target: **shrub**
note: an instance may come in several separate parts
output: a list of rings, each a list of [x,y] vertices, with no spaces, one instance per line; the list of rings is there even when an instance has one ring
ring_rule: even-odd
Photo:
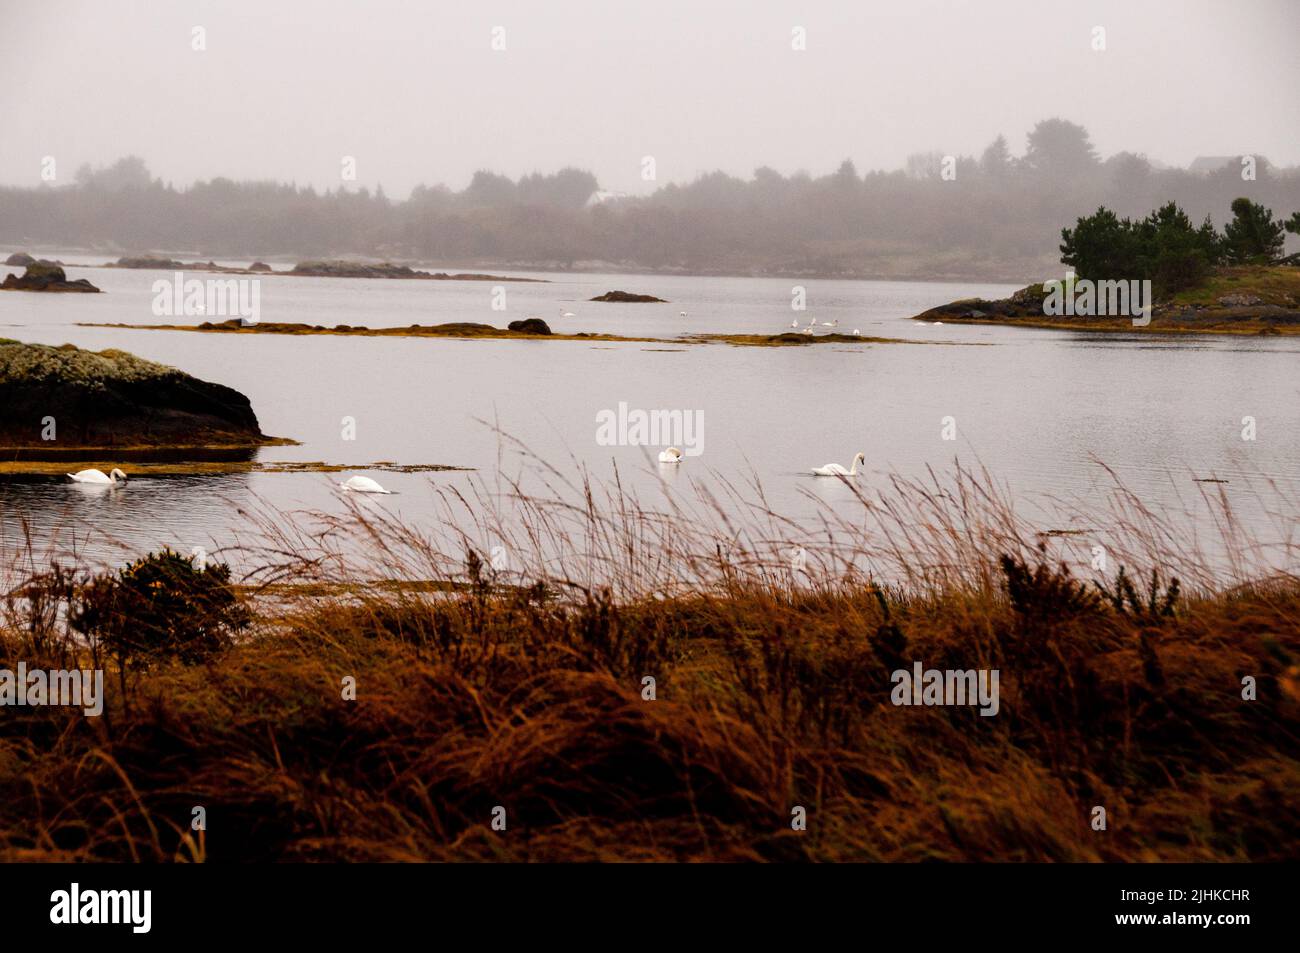
[[[249,625],[249,614],[230,586],[230,570],[226,564],[213,564],[199,570],[191,560],[167,549],[158,554],[149,554],[114,573],[98,576],[82,590],[69,615],[71,627],[111,651],[121,662],[173,657],[190,664],[205,661],[229,646],[233,635]]]

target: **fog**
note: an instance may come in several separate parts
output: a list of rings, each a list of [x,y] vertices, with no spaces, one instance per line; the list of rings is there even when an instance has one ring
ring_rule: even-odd
[[[106,165],[127,154],[142,156],[154,176],[177,187],[218,176],[338,188],[344,156],[355,157],[356,183],[401,199],[420,183],[463,188],[479,168],[517,177],[572,166],[593,172],[602,188],[640,195],[717,169],[747,179],[758,166],[824,175],[848,158],[862,171],[903,168],[910,153],[978,154],[1000,133],[1018,155],[1034,122],[1058,115],[1086,127],[1102,157],[1126,150],[1179,166],[1201,155],[1258,154],[1280,167],[1300,164],[1300,70],[1294,48],[1300,33],[1300,5],[1290,0],[1203,2],[900,2],[589,2],[437,4],[382,2],[14,2],[0,2],[0,184],[35,187],[53,157],[55,184],[70,183],[81,164]],[[643,178],[645,156],[655,159],[655,180]],[[1095,50],[1098,26],[1104,29],[1105,50]]]

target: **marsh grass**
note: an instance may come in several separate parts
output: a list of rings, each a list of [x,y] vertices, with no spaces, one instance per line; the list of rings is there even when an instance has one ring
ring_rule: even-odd
[[[440,518],[425,527],[405,525],[369,501],[352,499],[343,515],[262,513],[259,530],[228,555],[252,567],[238,587],[254,622],[227,650],[196,665],[163,656],[131,671],[99,720],[56,708],[0,709],[0,856],[8,860],[529,860],[1008,861],[1277,860],[1296,857],[1300,822],[1297,666],[1300,636],[1294,502],[1276,489],[1277,539],[1245,534],[1224,487],[1200,489],[1199,503],[1216,507],[1214,556],[1202,530],[1154,509],[1116,481],[1106,513],[1059,510],[1052,525],[1017,514],[1008,490],[979,468],[888,479],[877,491],[853,486],[853,506],[822,507],[813,522],[788,520],[768,507],[760,483],[713,479],[649,502],[615,476],[605,484],[537,462],[538,492],[502,477],[437,490]],[[63,621],[88,579],[85,571],[41,568],[29,543],[26,579],[4,604],[3,665],[114,664],[75,638]],[[894,707],[889,673],[918,661],[931,668],[997,668],[1001,674],[1000,714],[982,718],[974,707]],[[1091,571],[1091,543],[1104,537],[1109,567]],[[1089,826],[1094,805],[1107,808],[1107,830]],[[193,807],[207,809],[207,831],[191,830]],[[791,830],[794,807],[807,809],[807,831]],[[506,808],[507,830],[490,828],[494,807]],[[1257,701],[1242,699],[1243,677],[1257,680]],[[344,678],[355,678],[355,701],[344,698]]]

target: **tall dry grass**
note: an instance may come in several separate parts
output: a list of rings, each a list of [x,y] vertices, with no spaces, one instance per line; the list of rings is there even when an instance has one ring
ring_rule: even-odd
[[[917,480],[898,477],[811,522],[787,520],[768,507],[760,484],[713,481],[652,507],[616,478],[607,484],[545,468],[545,493],[507,482],[441,492],[441,519],[425,527],[406,526],[369,501],[355,500],[346,516],[264,514],[260,533],[241,547],[255,627],[226,652],[194,666],[161,657],[109,677],[109,710],[98,720],[57,708],[0,709],[0,856],[10,859],[279,861],[283,860],[1273,860],[1296,857],[1300,822],[1297,663],[1300,658],[1300,587],[1287,498],[1274,504],[1283,533],[1267,543],[1243,533],[1226,496],[1207,491],[1220,532],[1208,557],[1203,525],[1181,526],[1117,483],[1106,513],[1060,511],[1056,526],[1089,527],[1086,535],[1044,535],[987,472],[959,468]],[[67,629],[67,613],[86,575],[36,564],[5,602],[0,667],[89,665],[92,648]],[[890,673],[918,661],[931,668],[1000,670],[1000,713],[984,718],[972,707],[899,707],[890,703]],[[1091,544],[1104,537],[1109,568],[1093,572]],[[192,830],[193,807],[206,808],[207,831]],[[795,807],[807,811],[807,830],[791,828]],[[1256,679],[1257,699],[1242,698],[1244,677]],[[506,830],[491,828],[494,808],[505,808]],[[1096,806],[1107,810],[1106,830],[1091,825]],[[344,698],[344,678],[355,678],[356,700]]]

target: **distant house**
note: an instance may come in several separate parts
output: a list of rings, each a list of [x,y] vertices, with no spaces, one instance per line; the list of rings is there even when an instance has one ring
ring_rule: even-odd
[[[589,197],[586,203],[588,207],[609,202],[629,197],[627,192],[608,190],[598,190]]]

